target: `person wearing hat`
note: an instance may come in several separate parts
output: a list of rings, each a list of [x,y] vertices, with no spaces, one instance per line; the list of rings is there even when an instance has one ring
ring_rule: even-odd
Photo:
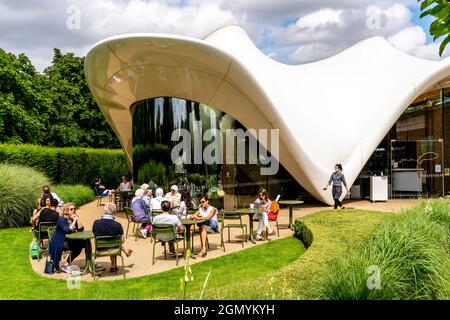
[[[176,234],[182,234],[184,231],[184,227],[179,219],[176,215],[170,215],[171,203],[166,199],[161,200],[161,207],[162,213],[158,215],[153,218],[153,226],[162,225],[172,225]],[[158,240],[160,240],[164,242],[168,242],[169,246],[169,254],[171,257],[175,257],[177,253],[175,251],[174,239],[172,235],[168,234],[157,234],[156,236]]]
[[[177,185],[172,185],[170,188],[170,192],[166,194],[165,198],[169,200],[171,204],[171,207],[179,207],[181,202],[181,195],[178,191],[178,189]]]

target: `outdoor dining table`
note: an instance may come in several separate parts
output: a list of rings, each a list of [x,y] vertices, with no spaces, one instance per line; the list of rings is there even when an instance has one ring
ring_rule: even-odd
[[[278,201],[278,203],[288,205],[289,209],[289,223],[288,228],[289,228],[293,230],[293,225],[292,221],[293,215],[293,211],[292,209],[294,205],[304,204],[303,203],[305,202],[298,200],[280,200],[282,201]]]
[[[66,238],[69,239],[80,240],[84,240],[86,241],[85,250],[85,257],[86,255],[85,261],[86,265],[84,269],[82,272],[83,274],[88,273],[88,272],[92,274],[93,272],[92,267],[92,254],[91,239],[95,238],[95,236],[93,232],[89,230],[84,230],[86,231],[72,233],[70,234],[66,234]]]
[[[186,245],[185,254],[186,256],[187,249],[190,249],[191,251],[191,257],[195,259],[196,258],[193,252],[193,248],[191,248],[191,234],[190,230],[192,225],[204,222],[207,220],[205,219],[192,219],[182,218],[184,219],[180,219],[181,223],[185,226],[186,236],[185,235],[186,241]]]
[[[252,242],[254,244],[256,244],[256,242],[253,237],[253,218],[255,214],[263,212],[263,210],[261,209],[253,208],[255,209],[249,208],[245,208],[241,209],[238,209],[236,212],[244,214],[247,214],[249,217],[249,222],[250,220],[249,227],[249,238],[248,240]]]

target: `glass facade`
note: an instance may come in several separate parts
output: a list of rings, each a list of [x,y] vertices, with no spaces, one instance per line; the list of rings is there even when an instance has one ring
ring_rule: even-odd
[[[450,128],[448,124],[450,119],[450,89],[439,89],[428,92],[417,99],[414,103],[410,105],[385,137],[363,169],[353,188],[360,191],[351,196],[363,198],[370,198],[370,175],[386,175],[389,179],[389,192],[390,198],[418,197],[439,197],[450,193]]]
[[[260,188],[266,188],[273,199],[279,194],[286,199],[307,198],[306,192],[290,175],[281,165],[276,175],[266,176],[260,174],[261,163],[250,164],[248,151],[245,155],[245,163],[239,165],[234,152],[235,160],[225,164],[209,163],[203,160],[197,162],[199,153],[195,150],[199,145],[202,152],[216,139],[217,134],[224,136],[227,129],[245,129],[240,123],[228,115],[212,107],[195,102],[176,98],[162,97],[138,102],[133,107],[133,178],[138,184],[147,183],[154,189],[156,185],[162,187],[166,193],[172,184],[177,184],[181,190],[189,190],[192,196],[197,198],[204,194],[208,195],[215,206],[227,209],[246,206],[254,201]],[[172,160],[172,151],[184,138],[172,140],[172,134],[181,133],[182,129],[190,133],[190,140],[191,152],[180,152],[181,158]],[[234,145],[236,149],[241,144],[245,144],[245,150],[249,150],[250,140],[249,136],[239,140],[236,136]],[[209,129],[217,129],[209,141],[202,141],[203,134]],[[225,144],[223,148],[225,154]]]

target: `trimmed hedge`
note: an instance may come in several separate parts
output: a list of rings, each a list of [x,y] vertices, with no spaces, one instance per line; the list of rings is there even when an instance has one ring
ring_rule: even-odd
[[[75,185],[80,184],[93,186],[96,177],[101,177],[103,183],[109,188],[116,188],[119,184],[122,175],[131,176],[126,160],[125,153],[121,150],[96,149],[82,148],[55,148],[30,145],[16,145],[0,144],[0,162],[25,166],[36,169],[43,173],[51,179],[53,183]]]
[[[312,244],[314,239],[312,231],[311,231],[301,219],[297,218],[294,223],[294,235],[297,239],[301,240],[307,250]]]
[[[359,246],[352,248],[328,268],[327,276],[323,281],[321,289],[321,299],[342,299],[346,300],[377,299],[385,300],[400,299],[448,299],[450,295],[450,243],[449,225],[450,221],[450,209],[447,202],[435,201],[410,209],[397,216],[374,232],[370,238]]]
[[[51,187],[51,191],[56,193],[64,203],[74,202],[78,206],[80,206],[94,200],[96,197],[95,193],[93,189],[87,186],[81,185],[56,185]]]
[[[27,225],[34,209],[36,207],[38,194],[42,191],[43,185],[49,184],[48,178],[35,170],[25,167],[13,165],[0,164],[0,228],[4,228],[17,227]]]

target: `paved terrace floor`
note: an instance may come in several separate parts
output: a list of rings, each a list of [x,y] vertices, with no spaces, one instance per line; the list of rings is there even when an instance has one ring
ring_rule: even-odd
[[[131,223],[129,234],[124,244],[124,248],[129,248],[133,250],[132,255],[127,258],[123,253],[125,265],[125,273],[127,278],[136,277],[163,272],[177,267],[175,259],[168,256],[166,261],[164,257],[161,244],[157,244],[155,253],[156,263],[152,266],[152,249],[153,243],[150,242],[150,238],[146,239],[135,237],[132,233],[132,225]],[[220,246],[220,234],[208,234],[210,248],[206,257],[198,257],[194,260],[190,260],[192,264],[222,256],[230,253],[249,248],[255,245],[259,245],[266,243],[266,241],[256,241],[256,244],[250,242],[246,242],[243,249],[240,242],[235,242],[241,238],[241,234],[239,229],[231,229],[231,238],[232,242],[228,244],[227,231],[224,232],[224,236],[226,251],[224,252]],[[351,201],[345,201],[344,205],[352,208],[379,211],[399,212],[401,210],[418,204],[420,200],[390,200],[387,202],[377,202],[373,203],[365,200],[355,200]],[[91,230],[94,221],[103,215],[103,206],[97,207],[96,200],[79,208],[78,213],[84,225],[86,230]],[[319,204],[305,204],[294,208],[293,213],[293,219],[315,213],[324,210],[331,209],[331,207]],[[123,279],[123,271],[120,258],[118,258],[119,271],[116,275],[109,273],[110,263],[109,257],[102,257],[95,260],[103,267],[107,269],[102,274],[99,280],[110,280]],[[67,279],[67,274],[63,273],[48,275],[43,272],[45,263],[46,252],[39,261],[30,259],[33,268],[39,275],[51,278]],[[280,212],[278,219],[280,226],[280,238],[290,236],[294,233],[287,227],[289,214],[287,208],[283,208]],[[127,225],[127,221],[124,213],[118,213],[117,217],[117,221],[121,223],[125,233]],[[73,263],[79,266],[84,266],[85,257],[84,250]],[[194,253],[200,252],[200,241],[197,234],[194,239],[195,248]],[[88,274],[82,276],[82,280],[92,281],[92,277]],[[179,261],[179,266],[183,266],[185,260],[181,257]],[[248,225],[248,218],[246,215],[242,222]],[[277,234],[269,237],[272,240],[278,239]],[[271,226],[275,230],[275,224],[271,221]],[[256,233],[257,222],[253,226]],[[182,242],[179,244],[182,249]]]

